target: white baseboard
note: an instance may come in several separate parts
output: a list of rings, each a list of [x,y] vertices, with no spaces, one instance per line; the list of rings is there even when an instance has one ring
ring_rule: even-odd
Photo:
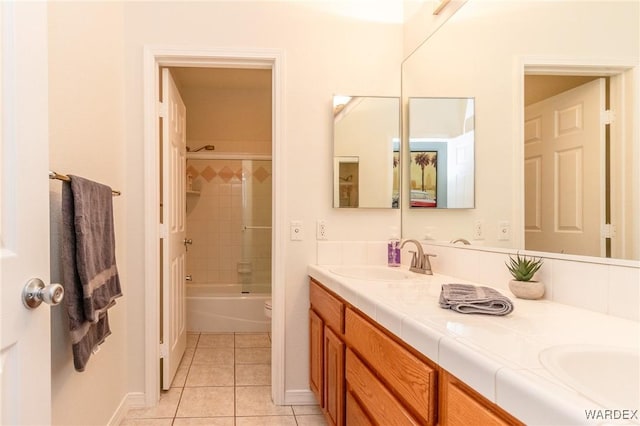
[[[140,392],[132,392],[127,394],[126,394],[112,416],[108,423],[109,426],[115,426],[119,425],[126,416],[129,409],[136,408],[145,408],[145,397],[144,393]]]
[[[287,390],[285,393],[285,401],[284,405],[317,405],[318,403],[314,395],[311,390]]]

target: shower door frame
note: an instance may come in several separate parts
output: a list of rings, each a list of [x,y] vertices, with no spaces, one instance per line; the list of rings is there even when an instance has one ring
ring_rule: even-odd
[[[272,208],[272,298],[273,304],[272,327],[272,399],[277,406],[307,401],[289,401],[285,394],[285,308],[285,232],[277,232],[285,229],[285,155],[285,143],[283,135],[284,71],[284,51],[279,49],[239,49],[197,48],[166,46],[144,46],[144,120],[145,180],[145,289],[145,331],[145,405],[150,406],[156,405],[160,396],[160,386],[159,367],[160,363],[159,324],[160,313],[159,300],[159,245],[164,232],[159,219],[160,189],[158,139],[158,76],[161,67],[242,68],[255,68],[272,69],[272,158],[273,177]]]

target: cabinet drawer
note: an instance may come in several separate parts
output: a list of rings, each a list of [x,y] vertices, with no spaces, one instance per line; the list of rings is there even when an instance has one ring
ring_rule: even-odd
[[[329,293],[316,282],[311,279],[310,286],[310,301],[312,309],[317,312],[327,326],[331,327],[336,333],[343,334],[344,330],[344,306],[341,301]]]
[[[464,426],[474,424],[492,426],[511,426],[522,425],[522,423],[483,397],[453,376],[443,370],[441,373],[440,398],[440,424],[444,426]]]
[[[358,354],[387,384],[406,404],[412,408],[425,424],[435,424],[436,402],[436,379],[437,371],[406,349],[364,318],[350,309],[347,309],[345,320],[345,339],[348,343]]]
[[[375,424],[386,425],[416,425],[420,424],[387,389],[359,359],[350,349],[347,349],[346,358],[346,379],[348,388],[358,399],[362,403],[357,408],[361,411],[358,415],[358,419],[366,423],[361,416],[365,409]],[[353,416],[355,412],[351,411],[347,416]],[[353,410],[353,404],[350,408]]]
[[[368,416],[350,391],[346,391],[346,426],[374,426]]]

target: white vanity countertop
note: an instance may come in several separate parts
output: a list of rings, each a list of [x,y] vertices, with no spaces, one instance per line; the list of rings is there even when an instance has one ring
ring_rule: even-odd
[[[639,402],[632,407],[621,407],[591,400],[554,376],[540,363],[541,352],[564,345],[589,345],[606,346],[636,351],[640,348],[640,323],[543,300],[534,301],[518,299],[505,289],[497,289],[514,302],[514,311],[506,316],[462,314],[439,307],[438,301],[442,283],[475,283],[449,276],[413,274],[415,278],[394,281],[355,279],[334,273],[331,266],[309,265],[307,273],[429,358],[519,419],[527,424],[554,425],[577,424],[640,424]],[[621,410],[609,413],[627,420],[602,419],[606,412],[601,409]],[[598,410],[599,419],[588,420],[585,410]],[[625,377],[639,387],[640,377]]]

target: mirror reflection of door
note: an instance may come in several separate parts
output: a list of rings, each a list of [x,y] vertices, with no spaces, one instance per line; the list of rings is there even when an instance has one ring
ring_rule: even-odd
[[[606,134],[603,118],[606,108],[606,82],[605,78],[587,77],[570,78],[564,77],[554,77],[554,84],[580,85],[525,107],[525,249],[530,250],[576,254],[592,256],[606,256],[605,240],[601,234],[606,218],[605,152]],[[530,91],[535,91],[531,86],[544,80],[548,83],[549,76],[537,81],[534,76],[527,76]]]
[[[357,157],[349,158],[350,157],[341,158],[337,157],[338,163],[337,169],[338,171],[338,207],[359,207],[359,163]]]
[[[409,98],[409,139],[408,143],[409,153],[408,163],[409,175],[409,208],[474,208],[475,204],[474,162],[475,126],[475,98]]]
[[[333,184],[334,200],[333,207],[364,208],[399,208],[399,191],[400,103],[398,97],[374,97],[334,96],[333,148],[334,164],[334,180]]]

